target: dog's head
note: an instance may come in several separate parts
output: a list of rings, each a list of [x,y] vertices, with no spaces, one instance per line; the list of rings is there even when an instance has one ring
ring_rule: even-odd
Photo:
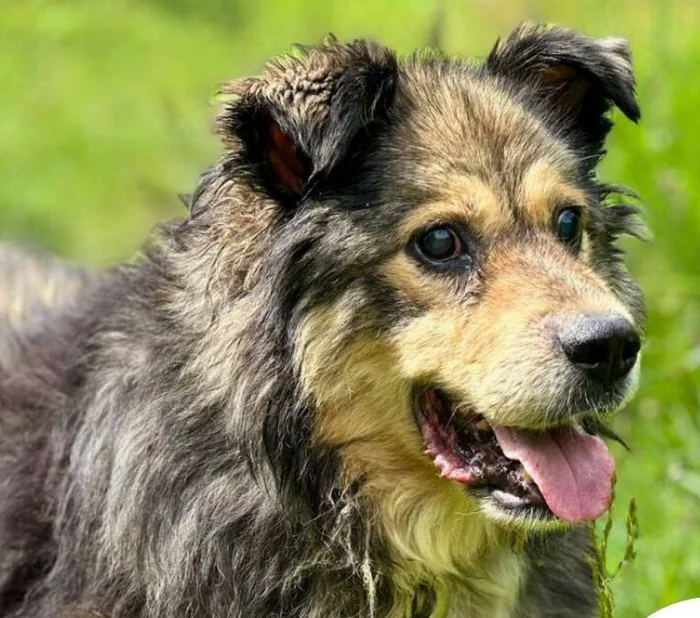
[[[454,526],[465,519],[515,523],[590,520],[600,515],[609,503],[614,465],[602,440],[594,435],[601,416],[622,407],[637,381],[643,312],[640,293],[625,271],[615,241],[622,233],[634,231],[634,208],[605,201],[614,188],[597,182],[595,170],[611,125],[608,114],[614,105],[633,121],[639,117],[628,48],[620,39],[591,39],[562,28],[524,26],[496,46],[483,63],[475,64],[424,53],[399,61],[389,50],[362,42],[344,45],[331,41],[269,66],[263,76],[232,82],[218,125],[228,153],[215,172],[218,195],[231,199],[231,236],[246,237],[235,249],[247,255],[238,280],[247,291],[274,281],[292,317],[287,328],[298,380],[312,418],[314,442],[321,447],[339,449],[346,482],[360,482],[377,501],[379,513],[397,538],[428,512],[434,525]],[[217,208],[208,182],[193,200],[193,217],[199,216],[202,202]],[[421,552],[416,539],[407,552]]]

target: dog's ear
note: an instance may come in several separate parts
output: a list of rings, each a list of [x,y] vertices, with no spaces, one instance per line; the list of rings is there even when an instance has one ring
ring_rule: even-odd
[[[355,137],[369,134],[372,127],[386,117],[394,95],[397,78],[397,60],[388,49],[363,41],[342,45],[330,36],[322,45],[315,47],[300,47],[298,55],[271,62],[261,76],[234,81],[223,88],[225,102],[216,124],[218,132],[241,166],[252,172],[272,196],[287,205],[294,205],[320,180],[329,174],[348,155]]]
[[[487,72],[534,88],[537,96],[543,99],[552,111],[555,119],[564,121],[564,126],[594,149],[600,149],[611,126],[607,113],[613,104],[635,123],[641,117],[635,94],[635,84],[628,44],[623,38],[590,38],[563,27],[550,27],[534,24],[524,24],[518,28],[503,42],[498,42],[490,53],[485,64]]]

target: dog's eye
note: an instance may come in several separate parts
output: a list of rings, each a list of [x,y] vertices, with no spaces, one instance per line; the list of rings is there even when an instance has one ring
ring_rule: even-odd
[[[454,258],[458,255],[461,249],[461,242],[453,230],[448,227],[437,227],[423,233],[418,240],[418,245],[421,252],[425,257],[435,261],[442,261]]]
[[[580,209],[573,207],[568,207],[561,210],[558,214],[556,222],[556,232],[557,236],[561,242],[575,248],[580,240],[582,228],[581,221],[581,214]]]
[[[445,225],[440,225],[429,229],[421,233],[415,240],[415,245],[418,255],[429,262],[434,264],[445,265],[459,259],[461,261],[468,256],[465,252],[464,244],[459,235],[452,227]]]

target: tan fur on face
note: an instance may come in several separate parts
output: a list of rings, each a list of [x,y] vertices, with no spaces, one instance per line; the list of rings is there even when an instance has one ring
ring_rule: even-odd
[[[457,194],[466,179],[478,178],[485,184],[486,190],[504,199],[505,212],[509,212],[526,171],[534,163],[545,159],[561,169],[572,170],[576,160],[563,143],[546,130],[540,122],[489,80],[481,80],[472,84],[457,83],[446,80],[436,85],[430,75],[417,72],[407,86],[414,104],[406,111],[409,120],[392,137],[396,148],[411,154],[411,160],[403,161],[392,170],[392,177],[400,184],[406,184],[441,195],[448,193]],[[462,192],[462,199],[470,199],[469,192]]]
[[[560,206],[575,206],[581,208],[585,212],[589,199],[585,192],[568,181],[560,169],[544,161],[538,161],[528,169],[522,183],[520,196],[516,205],[521,209],[526,220],[545,230],[551,228],[554,214]]]
[[[399,234],[404,244],[422,229],[442,222],[461,223],[483,242],[475,255],[481,275],[441,276],[429,271],[404,250],[397,253],[380,266],[379,273],[403,299],[425,309],[422,316],[406,325],[395,338],[403,375],[416,382],[438,385],[449,390],[458,400],[486,415],[491,421],[540,426],[548,421],[549,408],[561,399],[566,386],[568,364],[554,340],[554,327],[568,316],[583,313],[617,313],[633,321],[629,313],[607,287],[604,281],[585,263],[588,238],[584,233],[582,256],[576,257],[556,241],[553,227],[556,213],[563,205],[581,207],[585,220],[589,196],[568,178],[572,175],[570,157],[561,157],[556,163],[546,158],[535,162],[524,170],[513,210],[508,207],[508,194],[497,181],[492,187],[472,176],[447,175],[445,188],[437,190],[439,198],[415,209],[402,223]],[[514,221],[515,214],[537,236],[523,240]]]
[[[399,233],[400,239],[406,244],[416,231],[434,225],[447,222],[469,222],[471,228],[486,234],[494,234],[513,221],[512,215],[499,194],[485,182],[476,176],[466,176],[462,174],[453,173],[444,176],[444,183],[438,190],[438,196],[435,201],[424,205],[409,215],[402,224]]]
[[[591,198],[577,180],[575,155],[543,128],[541,124],[505,95],[489,88],[489,82],[480,82],[477,88],[455,91],[447,81],[438,96],[425,90],[420,77],[415,79],[413,97],[426,97],[426,104],[411,110],[411,121],[397,139],[405,141],[404,147],[417,153],[420,165],[395,170],[400,182],[410,184],[435,197],[416,207],[401,224],[399,237],[404,242],[432,224],[460,222],[477,241],[474,257],[477,273],[451,277],[430,272],[405,251],[399,251],[378,268],[382,276],[403,300],[423,309],[423,315],[406,326],[395,338],[406,376],[445,387],[466,404],[474,407],[494,421],[541,425],[565,389],[567,362],[554,342],[555,322],[583,312],[617,313],[634,321],[601,277],[587,265],[591,244],[586,230]],[[581,254],[575,257],[556,240],[554,225],[558,210],[571,205],[581,209],[584,229]]]
[[[362,479],[364,488],[375,507],[376,520],[394,553],[396,568],[393,574],[395,586],[406,596],[398,599],[390,618],[404,618],[417,588],[421,584],[433,585],[439,579],[438,594],[454,597],[454,603],[484,608],[485,616],[506,616],[517,595],[520,573],[519,560],[503,541],[503,532],[482,517],[475,502],[458,484],[440,478],[431,462],[423,454],[422,440],[412,415],[410,382],[403,377],[391,341],[386,339],[365,339],[347,345],[344,338],[351,313],[351,301],[347,296],[333,306],[315,310],[307,316],[300,332],[297,361],[304,387],[319,412],[316,430],[318,443],[341,447],[346,481]],[[470,576],[475,578],[468,588],[464,582]]]
[[[399,363],[388,340],[364,340],[345,345],[342,309],[337,307],[314,310],[305,320],[299,340],[301,379],[315,406],[321,410],[317,430],[319,442],[331,446],[342,446],[347,480],[364,478],[368,491],[380,498],[380,519],[392,522],[392,526],[416,526],[410,519],[421,514],[415,507],[415,500],[441,503],[446,515],[453,516],[457,511],[467,518],[475,511],[475,506],[456,485],[444,482],[424,455],[420,436],[412,416],[411,399],[411,384],[398,373]],[[456,572],[460,559],[437,536],[431,540],[429,554],[441,554],[431,558],[438,571]],[[398,534],[395,540],[411,558],[417,558],[422,549],[413,546],[410,539]]]
[[[629,313],[586,266],[577,262],[553,244],[543,244],[530,247],[513,246],[494,253],[484,277],[489,283],[477,302],[460,302],[436,281],[431,293],[442,298],[420,317],[412,321],[396,335],[396,342],[403,373],[414,381],[439,385],[496,423],[540,426],[546,422],[550,402],[560,401],[568,382],[567,362],[556,346],[553,331],[557,320],[579,313],[616,312],[631,320]],[[395,259],[387,273],[414,268],[407,257]],[[429,297],[428,283],[424,283],[423,297]]]

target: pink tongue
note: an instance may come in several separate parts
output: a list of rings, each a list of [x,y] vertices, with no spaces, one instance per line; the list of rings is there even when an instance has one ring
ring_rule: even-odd
[[[545,431],[534,431],[514,428],[493,426],[498,442],[506,457],[520,461],[538,487],[551,511],[562,520],[573,522],[596,519],[605,512],[610,503],[612,491],[612,480],[615,464],[604,442],[599,438],[572,428],[562,428]]]

